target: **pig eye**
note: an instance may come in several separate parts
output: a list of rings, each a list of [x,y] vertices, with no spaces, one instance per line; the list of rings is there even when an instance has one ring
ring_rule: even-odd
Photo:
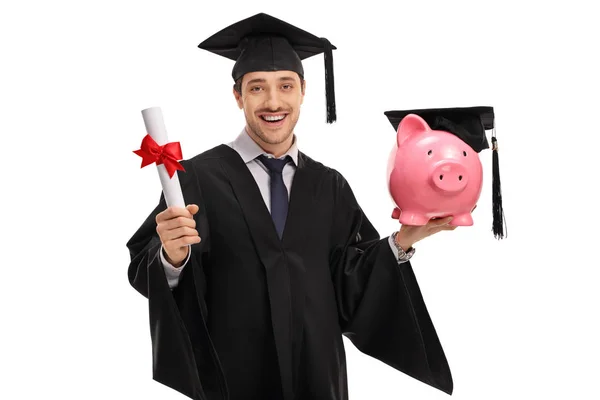
[[[466,151],[463,151],[463,154],[466,158],[467,154]]]
[[[427,154],[430,155],[432,154],[432,150],[429,150]]]

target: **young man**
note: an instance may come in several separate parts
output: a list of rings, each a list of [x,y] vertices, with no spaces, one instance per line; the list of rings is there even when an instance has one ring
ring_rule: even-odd
[[[228,27],[202,43],[200,47],[237,61],[233,70],[235,100],[247,119],[245,128],[231,144],[218,146],[181,163],[185,169],[179,176],[187,208],[167,208],[163,198],[127,244],[132,258],[127,275],[132,286],[148,299],[153,347],[154,379],[194,399],[227,399],[348,400],[345,352],[341,335],[346,335],[359,350],[423,382],[450,394],[453,386],[449,367],[424,303],[409,260],[414,252],[413,244],[437,232],[452,229],[448,219],[431,221],[427,226],[402,226],[398,232],[382,239],[359,206],[348,183],[340,173],[308,157],[298,149],[294,130],[306,92],[301,59],[325,51],[327,76],[328,122],[335,120],[331,56],[332,45],[319,38],[263,13]]]

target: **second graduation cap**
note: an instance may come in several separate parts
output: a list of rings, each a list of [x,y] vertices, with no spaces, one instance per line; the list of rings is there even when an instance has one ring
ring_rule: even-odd
[[[384,113],[396,131],[401,121],[410,114],[418,115],[427,123],[432,130],[440,130],[454,134],[478,153],[490,147],[486,135],[486,130],[494,130],[491,138],[493,155],[493,189],[492,193],[493,207],[493,232],[496,238],[503,238],[505,234],[504,217],[502,206],[501,188],[499,170],[498,148],[495,133],[495,116],[493,107],[485,106],[477,107],[441,108],[385,111]]]
[[[304,78],[304,72],[302,60],[317,54],[324,53],[327,118],[328,123],[336,121],[336,114],[334,84],[332,50],[337,49],[327,39],[318,37],[286,22],[264,13],[260,13],[229,26],[211,36],[197,46],[200,48],[235,61],[231,76],[236,81],[248,72],[289,70],[295,72]]]

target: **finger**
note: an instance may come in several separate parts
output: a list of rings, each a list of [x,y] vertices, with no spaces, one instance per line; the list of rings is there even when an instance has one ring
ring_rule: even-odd
[[[196,228],[196,222],[193,218],[189,217],[184,217],[180,216],[173,219],[170,219],[165,221],[161,221],[157,226],[157,230],[164,232],[169,230],[176,229],[181,227],[185,227]]]
[[[184,236],[198,236],[199,234],[197,230],[186,226],[185,227],[181,227],[174,229],[165,231],[160,233],[161,238],[163,241],[167,241],[177,239]]]
[[[445,231],[452,231],[457,228],[455,227],[457,226],[449,225],[441,225],[443,226],[438,226],[434,228],[430,229],[428,236],[429,235],[434,235],[440,232]]]
[[[198,206],[194,204],[191,204],[186,207],[189,212],[193,215],[194,215],[199,211],[199,207]]]
[[[182,216],[191,218],[192,214],[185,208],[173,206],[168,207],[168,208],[157,215],[156,220],[157,223],[175,218]]]
[[[454,218],[452,216],[448,216],[450,217],[440,218],[430,219],[427,225],[434,228],[446,225]]]
[[[458,226],[450,225],[445,225],[441,227],[440,226],[441,230],[451,231],[456,229],[457,227]]]
[[[179,238],[168,242],[168,243],[164,246],[170,250],[176,250],[182,247],[193,244],[200,243],[201,239],[199,236],[186,236]]]

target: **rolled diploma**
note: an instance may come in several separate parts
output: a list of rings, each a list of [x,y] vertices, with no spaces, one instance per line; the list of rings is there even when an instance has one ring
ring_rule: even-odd
[[[185,204],[177,172],[170,178],[164,164],[157,165],[158,172],[167,206],[168,207],[173,206],[185,208]],[[161,146],[168,143],[168,137],[162,113],[160,107],[153,107],[142,110],[142,114],[147,132],[157,144]]]

